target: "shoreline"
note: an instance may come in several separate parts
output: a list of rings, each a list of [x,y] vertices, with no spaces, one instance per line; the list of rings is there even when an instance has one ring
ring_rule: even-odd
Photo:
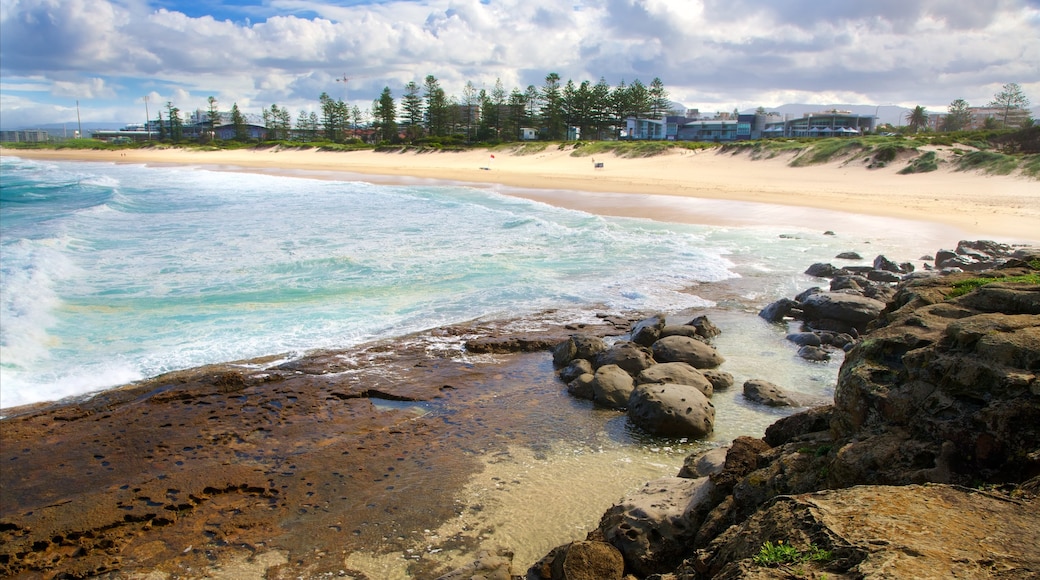
[[[681,150],[647,158],[596,157],[602,168],[594,168],[592,157],[572,157],[572,150],[551,149],[523,155],[503,151],[427,152],[328,152],[278,148],[225,151],[193,151],[181,149],[158,149],[115,151],[83,150],[0,150],[0,154],[30,159],[190,166],[223,171],[239,171],[322,179],[359,179],[381,184],[447,183],[493,188],[500,193],[596,214],[708,225],[813,225],[811,221],[841,218],[831,212],[914,222],[940,230],[920,241],[927,247],[940,237],[953,236],[962,239],[985,237],[1008,243],[1035,243],[1040,241],[1040,188],[1036,182],[1012,176],[995,176],[942,169],[926,174],[898,175],[899,163],[876,170],[840,162],[797,168],[787,166],[788,157],[754,160],[744,154]],[[834,223],[824,223],[821,229],[835,229]]]

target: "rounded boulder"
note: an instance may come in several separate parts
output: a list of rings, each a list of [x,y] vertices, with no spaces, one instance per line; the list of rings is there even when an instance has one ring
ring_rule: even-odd
[[[714,427],[715,409],[709,399],[695,387],[675,384],[655,383],[639,385],[633,390],[628,405],[628,416],[631,422],[650,434],[669,437],[701,438],[712,433]]]

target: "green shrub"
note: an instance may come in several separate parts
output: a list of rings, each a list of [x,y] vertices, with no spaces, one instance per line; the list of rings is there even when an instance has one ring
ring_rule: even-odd
[[[911,160],[906,167],[899,171],[900,174],[909,174],[930,172],[938,170],[938,154],[934,151],[929,151]]]
[[[773,567],[810,562],[816,562],[823,563],[831,561],[834,557],[832,552],[820,548],[811,543],[806,550],[800,550],[789,544],[785,544],[781,539],[775,544],[769,541],[765,542],[758,553],[752,559],[755,564],[768,567]]]
[[[974,170],[981,171],[988,174],[1001,175],[1008,175],[1017,169],[1018,165],[1018,160],[1014,157],[1000,153],[989,151],[974,151],[963,156],[958,160],[957,169],[963,171],[970,171]]]

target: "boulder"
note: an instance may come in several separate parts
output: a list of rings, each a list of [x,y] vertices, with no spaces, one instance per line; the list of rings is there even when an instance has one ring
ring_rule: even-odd
[[[895,273],[903,273],[898,264],[882,255],[878,255],[873,262],[873,268],[877,271],[885,271]]]
[[[686,457],[678,475],[680,477],[692,478],[707,477],[716,474],[721,473],[724,468],[728,450],[728,446],[716,447],[706,451],[692,454]]]
[[[654,365],[642,371],[635,379],[635,384],[660,383],[668,383],[692,386],[696,388],[709,398],[713,395],[714,389],[713,384],[699,371],[687,363],[681,362],[669,362]]]
[[[800,346],[820,346],[822,343],[821,337],[817,333],[809,332],[799,332],[797,333],[791,333],[786,336],[786,340],[790,341]]]
[[[856,274],[845,275],[837,276],[831,279],[830,290],[834,292],[842,290],[847,290],[860,291],[865,287],[869,286],[870,282],[867,277]]]
[[[668,437],[702,438],[708,435],[714,430],[715,408],[707,397],[695,387],[676,384],[653,383],[639,385],[632,392],[627,404],[629,420],[635,425],[650,434]]]
[[[862,256],[856,252],[852,251],[849,251],[840,253],[836,256],[836,259],[855,260],[863,260]]]
[[[697,335],[706,339],[710,339],[721,334],[722,331],[713,323],[709,319],[706,315],[702,315],[695,318],[688,322],[686,326],[691,326],[697,329]]]
[[[885,270],[875,270],[867,273],[867,279],[873,282],[895,283],[901,281],[901,275]]]
[[[785,318],[791,316],[792,311],[800,306],[797,302],[788,298],[782,298],[768,305],[759,312],[759,316],[770,322],[780,322]]]
[[[828,263],[813,263],[805,272],[805,274],[816,277],[828,278],[845,273],[847,272]]]
[[[593,400],[600,406],[617,409],[623,409],[627,407],[634,388],[634,382],[632,376],[619,366],[611,364],[602,366],[597,369],[592,383],[593,391]]]
[[[591,373],[586,373],[575,378],[567,384],[568,393],[576,398],[588,400],[594,400],[595,396],[595,375]]]
[[[827,403],[820,398],[798,393],[791,393],[768,381],[757,379],[750,379],[743,384],[743,393],[746,398],[751,401],[773,407],[805,407]]]
[[[735,381],[733,377],[730,373],[716,369],[704,369],[700,371],[707,380],[712,383],[713,391],[724,390],[732,387]]]
[[[596,355],[593,366],[597,368],[607,365],[615,365],[623,369],[631,375],[635,376],[655,363],[652,353],[648,348],[629,341],[621,341],[613,345]]]
[[[575,359],[586,359],[591,360],[600,352],[604,351],[607,347],[605,342],[601,337],[581,334],[571,336],[571,337],[557,345],[553,350],[553,357],[554,367],[558,369],[566,366]]]
[[[620,551],[611,544],[600,541],[576,541],[559,548],[554,552],[550,568],[550,575],[548,580],[622,580],[624,573],[624,560]]]
[[[661,362],[684,362],[698,369],[711,369],[720,366],[725,360],[714,347],[692,338],[680,336],[670,336],[661,339],[654,343],[652,350],[654,360]]]
[[[638,491],[623,498],[621,502],[608,509],[601,519],[598,529],[606,541],[620,550],[625,561],[627,570],[640,577],[668,571],[678,565],[689,552],[688,544],[696,532],[699,522],[696,516],[701,504],[709,499],[714,486],[708,477],[693,479],[674,477],[665,477],[650,482]]]
[[[572,360],[568,365],[559,372],[559,376],[564,383],[569,383],[583,374],[589,374],[594,372],[592,365],[587,359],[582,358]]]
[[[806,345],[799,348],[797,355],[806,360],[817,362],[822,362],[830,360],[831,356],[827,350],[818,346]]]
[[[648,347],[660,338],[662,329],[665,327],[666,319],[663,314],[657,314],[634,324],[630,333],[631,341],[637,344]]]
[[[810,322],[827,320],[842,323],[837,326],[847,325],[861,331],[880,314],[885,304],[878,300],[857,295],[831,292],[820,292],[807,297],[801,306],[806,320]],[[826,328],[830,330],[836,330],[836,328]]]

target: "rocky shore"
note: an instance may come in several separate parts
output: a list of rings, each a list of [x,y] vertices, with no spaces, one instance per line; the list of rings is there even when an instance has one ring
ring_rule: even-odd
[[[633,426],[659,437],[699,437],[713,430],[712,393],[737,386],[718,368],[722,355],[711,346],[717,328],[702,316],[673,326],[663,314],[606,315],[575,325],[547,313],[536,331],[503,323],[476,323],[438,329],[402,340],[287,360],[271,357],[173,373],[81,400],[13,410],[0,423],[0,575],[15,578],[323,578],[370,578],[344,564],[345,555],[372,545],[403,553],[414,545],[413,534],[477,508],[456,504],[454,492],[508,441],[535,441],[540,433],[526,433],[524,417],[552,414],[554,409],[510,402],[513,390],[547,389],[625,412]],[[418,557],[408,566],[410,578],[558,579],[851,578],[1034,577],[1040,573],[1040,512],[1035,497],[1040,489],[1040,253],[986,243],[966,242],[929,260],[934,272],[916,273],[879,257],[869,269],[815,264],[810,271],[828,284],[766,307],[760,316],[780,323],[799,320],[803,328],[788,336],[792,348],[808,361],[845,353],[833,401],[807,400],[761,379],[744,382],[743,397],[764,404],[811,408],[773,423],[763,438],[739,437],[727,446],[691,456],[677,475],[656,480],[610,507],[585,540],[558,547],[525,572],[506,549],[488,549],[471,563],[445,575],[443,563]],[[480,530],[466,530],[441,542],[479,553]],[[398,500],[420,494],[423,502]]]
[[[678,476],[655,480],[610,508],[585,540],[558,547],[528,571],[527,579],[643,578],[665,580],[805,578],[1040,578],[1040,571],[1040,401],[1040,251],[1017,250],[987,242],[962,242],[956,251],[939,251],[930,274],[919,275],[879,257],[868,271],[855,272],[819,263],[809,271],[831,279],[830,290],[811,289],[794,299],[771,304],[760,315],[776,322],[793,315],[803,320],[805,332],[833,345],[833,333],[845,334],[848,352],[840,372],[833,404],[818,406],[775,422],[761,439],[740,436],[728,447],[690,458]]]

